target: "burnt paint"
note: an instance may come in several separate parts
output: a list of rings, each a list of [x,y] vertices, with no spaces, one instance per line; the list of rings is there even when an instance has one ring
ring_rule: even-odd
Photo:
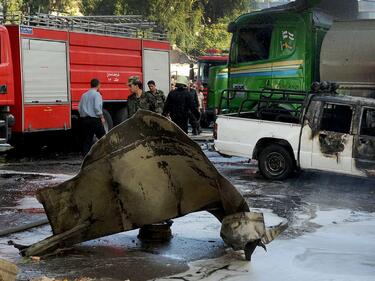
[[[319,139],[320,149],[323,154],[328,155],[337,155],[345,150],[345,147],[347,143],[347,139],[346,134],[331,132],[321,132],[318,137]]]
[[[360,125],[362,116],[361,117],[363,107],[375,107],[374,99],[362,98],[346,96],[347,97],[322,96],[313,98],[305,115],[302,130],[307,124],[311,129],[310,141],[317,137],[320,145],[321,152],[328,157],[336,157],[339,162],[339,153],[344,152],[346,144],[340,136],[336,133],[326,132],[326,137],[318,136],[320,132],[320,119],[323,107],[326,102],[337,104],[351,105],[353,110],[351,133],[354,137],[352,152],[352,156],[354,160],[354,164],[357,169],[364,172],[368,176],[375,176],[375,139],[365,141],[366,145],[364,143],[363,138],[359,136]]]

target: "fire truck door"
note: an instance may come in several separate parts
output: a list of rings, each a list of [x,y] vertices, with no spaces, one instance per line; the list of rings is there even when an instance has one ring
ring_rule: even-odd
[[[166,96],[169,92],[170,86],[170,70],[169,51],[155,50],[147,49],[143,49],[143,73],[144,77],[143,77],[146,90],[148,90],[146,83],[150,80],[154,80],[156,84],[157,89],[162,90]]]
[[[65,129],[70,128],[70,110],[69,95],[66,42],[22,38],[22,64],[23,86],[24,114],[24,130],[29,131],[48,129]]]

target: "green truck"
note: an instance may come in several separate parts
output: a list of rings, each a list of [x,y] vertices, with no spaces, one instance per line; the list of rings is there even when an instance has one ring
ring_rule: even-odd
[[[208,109],[213,108],[214,112],[219,107],[221,94],[224,89],[235,89],[235,91],[228,91],[223,93],[224,99],[229,97],[230,103],[221,103],[222,113],[238,111],[242,100],[249,97],[247,90],[256,91],[269,88],[276,89],[301,90],[309,90],[314,81],[333,81],[350,90],[351,94],[367,95],[364,89],[375,88],[375,56],[373,51],[375,44],[375,20],[347,20],[349,16],[344,17],[345,21],[333,21],[341,17],[315,7],[318,1],[297,1],[290,4],[279,7],[263,10],[242,15],[228,26],[228,31],[232,33],[232,39],[228,66],[211,68],[209,84],[210,93]],[[257,93],[251,92],[252,101],[246,103],[246,109],[250,109],[257,105]],[[294,110],[292,104],[285,110]],[[328,4],[334,2],[327,0]]]
[[[211,121],[215,120],[217,113],[218,115],[218,110],[220,103],[220,99],[222,91],[228,88],[228,65],[222,65],[210,67],[209,71],[208,84],[208,88],[207,102],[206,111],[207,119]]]

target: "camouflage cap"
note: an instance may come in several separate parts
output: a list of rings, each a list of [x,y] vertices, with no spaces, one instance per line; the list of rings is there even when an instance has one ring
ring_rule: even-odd
[[[139,76],[130,76],[128,79],[128,85],[129,85],[136,81],[140,80]]]

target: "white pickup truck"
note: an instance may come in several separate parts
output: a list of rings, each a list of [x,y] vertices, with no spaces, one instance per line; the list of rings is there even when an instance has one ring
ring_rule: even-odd
[[[264,118],[251,112],[242,112],[217,116],[215,127],[215,148],[220,154],[232,156],[240,156],[258,160],[259,169],[262,175],[268,179],[279,180],[287,178],[294,170],[303,169],[312,169],[336,172],[345,174],[365,176],[375,176],[375,100],[370,98],[325,95],[319,96],[311,96],[301,115],[300,119],[292,118],[289,122],[275,121],[281,119],[276,116]]]

